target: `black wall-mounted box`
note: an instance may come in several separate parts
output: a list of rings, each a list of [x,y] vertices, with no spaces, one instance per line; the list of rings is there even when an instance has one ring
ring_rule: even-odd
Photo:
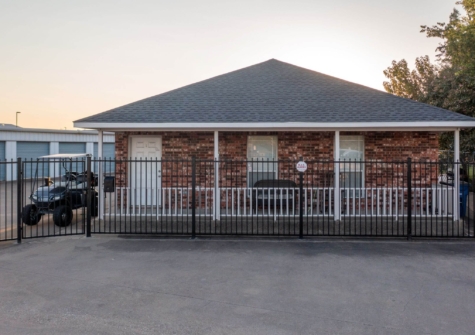
[[[104,179],[104,192],[115,192],[115,177],[113,176],[105,176]]]

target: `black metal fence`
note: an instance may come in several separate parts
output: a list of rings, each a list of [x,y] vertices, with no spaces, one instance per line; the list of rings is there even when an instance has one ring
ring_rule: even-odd
[[[16,176],[17,170],[17,165],[15,161],[0,161],[0,235],[0,241],[12,240],[16,240],[18,235],[17,226],[18,226],[17,219],[18,199],[17,195],[19,194],[17,188],[18,184],[15,182],[7,181],[7,179],[12,179],[13,176]]]
[[[297,161],[177,160],[148,161],[144,160],[125,160],[114,162],[117,167],[113,176],[115,185],[106,192],[100,216],[92,220],[92,233],[142,234],[227,235],[327,236],[461,237],[473,237],[473,194],[467,191],[471,186],[468,176],[473,174],[473,165],[467,165],[431,162],[332,161],[307,161],[307,170],[300,175],[296,169]],[[336,184],[335,175],[339,176]]]
[[[0,240],[83,234],[147,234],[198,236],[206,235],[319,236],[438,237],[474,238],[475,204],[474,191],[475,163],[413,162],[409,159],[401,162],[377,161],[306,161],[307,169],[301,173],[296,170],[296,160],[221,160],[217,161],[197,159],[182,160],[90,159],[63,161],[31,161],[3,163],[11,176],[18,173],[18,181],[1,182]],[[39,175],[39,171],[49,171],[48,176]]]

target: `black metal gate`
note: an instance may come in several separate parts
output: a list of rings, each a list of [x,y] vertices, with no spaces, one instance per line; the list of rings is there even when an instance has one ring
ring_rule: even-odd
[[[51,236],[105,234],[183,235],[193,237],[203,235],[305,236],[436,237],[474,238],[475,215],[474,180],[475,164],[431,162],[347,161],[306,161],[307,170],[300,174],[296,169],[297,160],[270,161],[189,159],[185,160],[131,160],[93,159],[89,158],[68,161],[78,172],[66,167],[62,161],[53,159],[7,162],[0,163],[8,178],[17,181],[0,181],[0,240],[26,239]],[[36,171],[49,171],[49,176],[41,176]],[[100,169],[105,177],[99,182]]]

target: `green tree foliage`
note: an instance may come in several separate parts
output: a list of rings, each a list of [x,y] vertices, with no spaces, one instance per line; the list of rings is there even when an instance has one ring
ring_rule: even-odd
[[[416,58],[415,69],[411,71],[404,59],[398,62],[393,61],[391,66],[383,72],[389,80],[383,83],[385,90],[390,93],[403,97],[426,103],[470,116],[475,117],[475,0],[463,0],[456,3],[463,6],[466,13],[462,15],[455,8],[450,16],[449,23],[438,23],[431,27],[421,25],[421,32],[426,33],[426,37],[435,37],[443,40],[437,48],[437,63],[431,63],[428,56]],[[461,150],[470,153],[475,151],[475,130],[462,130],[461,135]],[[440,149],[453,149],[453,134],[442,134],[439,139]]]
[[[434,82],[438,75],[439,68],[430,62],[429,56],[424,56],[416,59],[415,69],[411,71],[408,66],[407,62],[404,59],[398,62],[393,61],[391,66],[384,71],[385,76],[389,79],[389,82],[384,82],[383,85],[387,92],[403,97],[423,102],[426,102],[427,96],[432,89]]]
[[[475,11],[475,0],[463,0],[456,3],[462,5],[466,12],[466,16],[461,16],[459,11],[455,9],[452,13],[448,24],[440,23],[431,27],[425,26],[421,26],[421,32],[425,32],[428,37],[432,37],[441,38],[443,41],[436,50],[439,52],[438,59],[442,62],[448,64],[457,68],[457,72],[463,72],[475,75],[475,23],[474,19]]]

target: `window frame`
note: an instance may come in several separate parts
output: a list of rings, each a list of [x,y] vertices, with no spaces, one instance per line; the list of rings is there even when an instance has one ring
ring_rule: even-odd
[[[356,192],[356,197],[362,197],[360,190],[365,188],[365,163],[355,163],[355,168],[347,167],[353,163],[345,163],[343,158],[341,158],[342,142],[345,141],[349,142],[350,141],[358,142],[359,151],[361,155],[361,159],[360,161],[364,162],[365,158],[365,139],[363,135],[341,135],[340,138],[339,158],[340,170],[340,188],[354,188]],[[345,183],[342,179],[343,174],[352,173],[360,173],[360,178],[361,182],[359,186],[355,187],[348,186],[348,187],[341,186]]]
[[[250,173],[263,173],[274,174],[274,178],[277,179],[278,177],[278,135],[248,135],[247,140],[247,145],[246,147],[247,151],[246,155],[248,163],[246,176],[247,180],[247,187],[250,188],[254,186],[249,184],[251,182]],[[268,158],[262,158],[262,160],[256,159],[250,155],[250,146],[253,145],[251,141],[263,141],[268,138],[271,142],[272,152],[273,158],[269,160],[275,162],[269,165],[273,166],[272,167],[272,171],[264,170],[260,170],[259,166],[267,168],[268,164],[264,165]],[[255,163],[257,167],[257,171],[255,171]],[[256,162],[263,162],[260,164]],[[259,179],[253,182],[261,180]]]

